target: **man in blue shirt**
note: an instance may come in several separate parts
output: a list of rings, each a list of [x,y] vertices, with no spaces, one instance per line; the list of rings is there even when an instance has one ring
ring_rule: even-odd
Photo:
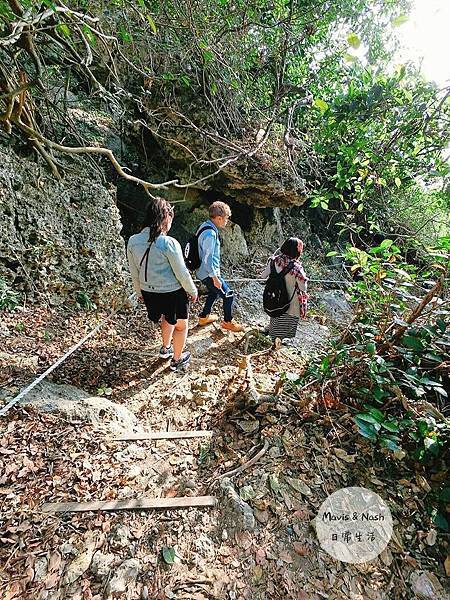
[[[200,225],[197,231],[206,228],[200,235],[198,239],[198,245],[201,264],[197,272],[197,277],[204,283],[208,290],[208,295],[203,309],[199,317],[199,326],[205,326],[217,320],[217,316],[211,314],[212,306],[219,296],[223,299],[224,320],[221,324],[222,328],[235,332],[243,331],[243,327],[232,320],[232,309],[234,298],[233,292],[221,277],[220,270],[220,246],[219,229],[225,228],[231,215],[231,208],[224,202],[216,201],[209,206],[209,219]]]

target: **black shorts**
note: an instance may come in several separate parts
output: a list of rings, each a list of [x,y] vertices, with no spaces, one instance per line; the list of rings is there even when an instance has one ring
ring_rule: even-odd
[[[186,291],[181,288],[173,292],[163,293],[158,293],[141,290],[142,295],[146,306],[149,319],[155,323],[159,322],[162,315],[164,316],[166,321],[172,325],[176,324],[177,319],[187,319],[189,311],[189,300]]]

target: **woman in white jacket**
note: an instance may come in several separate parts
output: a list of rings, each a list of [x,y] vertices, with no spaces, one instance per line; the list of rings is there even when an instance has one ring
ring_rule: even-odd
[[[166,200],[157,197],[148,204],[143,231],[130,237],[127,248],[127,255],[134,286],[139,300],[143,300],[146,306],[149,319],[156,323],[160,322],[163,344],[158,356],[163,359],[171,358],[170,369],[177,370],[186,367],[190,359],[190,352],[184,352],[188,329],[189,297],[196,302],[199,293],[185,264],[181,247],[177,240],[167,235],[171,227],[174,214],[172,206]]]

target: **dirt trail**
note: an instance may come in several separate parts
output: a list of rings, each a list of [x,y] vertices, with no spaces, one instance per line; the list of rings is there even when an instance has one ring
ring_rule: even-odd
[[[7,564],[0,577],[0,596],[6,599],[19,598],[99,600],[117,598],[235,599],[412,598],[411,577],[421,569],[431,579],[440,559],[433,546],[425,543],[414,513],[422,510],[426,489],[386,455],[383,465],[373,459],[373,448],[354,432],[347,407],[321,405],[316,397],[298,396],[286,387],[278,396],[258,404],[248,402],[248,379],[241,368],[242,335],[225,333],[217,327],[196,328],[194,316],[188,344],[194,357],[188,373],[174,373],[157,357],[158,339],[139,308],[138,314],[122,315],[55,375],[55,383],[71,383],[94,393],[104,393],[133,412],[143,427],[155,430],[212,429],[215,434],[211,442],[196,440],[121,443],[108,441],[105,429],[86,423],[71,423],[52,415],[38,415],[28,408],[11,411],[2,423],[0,501],[4,517],[1,561]],[[328,493],[349,485],[370,487],[388,501],[394,518],[395,537],[377,560],[361,565],[349,565],[332,559],[319,545],[311,522]],[[14,393],[15,385],[41,369],[83,329],[82,316],[31,309],[6,321],[4,353],[15,356],[15,364],[4,371],[3,394]],[[39,508],[44,501],[108,499],[154,496],[204,495],[212,493],[220,499],[216,508],[155,512],[43,515]],[[300,349],[283,347],[251,359],[257,389],[271,395],[281,372],[299,373],[304,363],[304,351],[322,330],[316,321],[303,322],[297,342]],[[263,448],[265,452],[258,462],[222,485],[221,475],[243,464]],[[268,347],[259,339],[248,351],[258,351]],[[28,355],[28,364],[19,362]]]

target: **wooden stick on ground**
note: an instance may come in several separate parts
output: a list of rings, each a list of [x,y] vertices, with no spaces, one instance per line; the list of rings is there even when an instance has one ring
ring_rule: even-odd
[[[148,440],[177,439],[183,439],[205,437],[210,437],[213,435],[213,431],[207,430],[199,430],[195,431],[164,431],[135,433],[133,432],[125,433],[113,438],[113,441],[125,441]]]
[[[250,356],[245,356],[244,359],[246,373],[246,377],[248,385],[248,394],[250,401],[258,403],[260,399],[261,395],[257,390],[253,372],[253,368],[251,362]]]
[[[43,505],[42,512],[71,512],[102,511],[138,510],[159,509],[169,509],[195,507],[207,507],[216,505],[216,499],[212,496],[199,496],[195,497],[152,498],[129,499],[125,500],[104,501],[76,502],[47,503]]]

